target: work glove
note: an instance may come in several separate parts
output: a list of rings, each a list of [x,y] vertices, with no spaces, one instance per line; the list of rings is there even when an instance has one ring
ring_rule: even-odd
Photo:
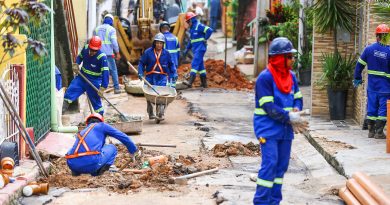
[[[99,96],[102,97],[103,97],[103,96],[105,89],[104,87],[100,87],[98,93]]]
[[[291,124],[293,128],[295,134],[302,133],[308,130],[309,123],[307,122],[309,121],[303,120],[299,122],[291,122]]]
[[[72,66],[72,69],[74,73],[78,74],[80,70],[79,67],[80,66],[76,63],[75,62]]]
[[[302,119],[299,112],[290,112],[288,113],[290,120],[290,122],[293,123],[297,123],[302,121]]]
[[[143,75],[140,73],[138,73],[138,77],[142,82],[143,79]]]
[[[354,78],[353,83],[354,88],[356,88],[360,85],[362,84],[362,80],[355,79]]]

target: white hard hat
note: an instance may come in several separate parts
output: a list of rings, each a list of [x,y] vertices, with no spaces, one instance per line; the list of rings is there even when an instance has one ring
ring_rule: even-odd
[[[105,18],[109,17],[110,18],[113,20],[114,20],[114,18],[112,14],[107,14],[103,17]]]

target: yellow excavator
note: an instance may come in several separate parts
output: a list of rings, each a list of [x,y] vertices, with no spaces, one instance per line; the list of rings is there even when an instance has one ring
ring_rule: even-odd
[[[137,0],[136,13],[134,24],[131,24],[127,19],[117,16],[114,17],[114,26],[117,31],[117,38],[122,58],[119,62],[117,62],[119,75],[132,73],[128,68],[127,61],[133,64],[138,64],[138,61],[145,50],[152,45],[154,35],[159,32],[159,24],[157,23],[160,19],[156,20],[153,11],[153,0]],[[170,22],[171,26],[171,31],[178,39],[181,46],[185,35],[185,31],[187,26],[185,22],[185,13],[181,13]]]

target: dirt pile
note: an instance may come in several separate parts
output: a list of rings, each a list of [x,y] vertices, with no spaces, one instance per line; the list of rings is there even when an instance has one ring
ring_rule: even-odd
[[[220,157],[235,156],[239,155],[252,156],[259,156],[260,154],[259,145],[253,144],[255,143],[250,142],[246,144],[243,144],[239,142],[226,142],[223,144],[216,144],[213,148],[212,150],[215,157]]]
[[[208,59],[205,63],[207,73],[208,85],[209,87],[218,88],[232,89],[241,90],[252,90],[254,87],[254,82],[248,80],[240,71],[237,67],[231,68],[228,64],[225,73],[224,69],[224,60],[214,60]],[[179,79],[184,80],[188,77],[191,70],[191,64],[184,64],[178,67],[178,71]],[[196,86],[200,86],[200,80],[198,76],[193,84]]]
[[[171,178],[217,167],[220,164],[205,160],[200,156],[194,157],[181,155],[177,157],[166,155],[169,161],[165,164],[155,164],[151,167],[147,165],[148,158],[155,156],[164,155],[164,153],[158,151],[142,149],[142,153],[141,156],[136,156],[136,163],[132,162],[128,164],[123,171],[106,171],[103,175],[94,177],[88,175],[72,176],[71,172],[66,163],[66,158],[59,158],[52,161],[53,164],[50,175],[48,180],[51,186],[58,187],[67,187],[71,189],[104,187],[109,191],[121,193],[126,193],[131,190],[134,191],[141,187],[148,187],[155,188],[160,191],[169,190],[175,190],[176,184],[169,184]],[[126,148],[122,145],[118,145],[118,154],[115,163],[116,167],[120,168],[129,161],[130,156]],[[143,170],[143,172],[137,174],[133,172],[124,170],[135,170]],[[42,181],[48,181],[43,179],[42,179]]]

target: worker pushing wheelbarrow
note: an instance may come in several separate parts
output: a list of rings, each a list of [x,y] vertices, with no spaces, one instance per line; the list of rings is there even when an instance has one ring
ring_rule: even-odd
[[[164,112],[168,104],[173,101],[176,96],[176,91],[174,87],[177,79],[177,72],[176,67],[172,60],[169,52],[165,48],[164,50],[165,38],[161,32],[155,35],[152,47],[147,49],[141,57],[139,62],[138,69],[138,75],[140,79],[145,81],[146,84],[143,88],[147,102],[147,111],[150,119],[155,119],[157,124],[164,119]],[[135,70],[135,68],[128,62],[130,67]],[[154,104],[156,107],[156,115],[154,112]],[[143,77],[145,72],[145,78]]]

